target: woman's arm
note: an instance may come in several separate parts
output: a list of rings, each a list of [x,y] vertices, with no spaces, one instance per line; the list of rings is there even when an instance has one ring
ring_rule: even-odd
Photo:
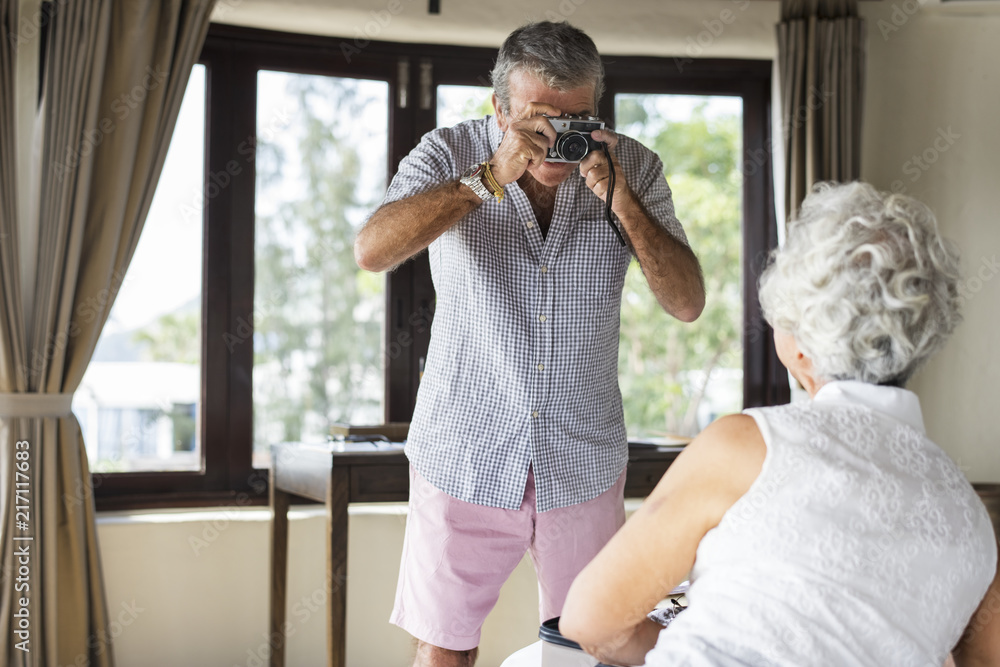
[[[577,642],[601,661],[624,665],[642,665],[646,654],[655,644],[660,627],[646,619],[646,615],[691,571],[699,542],[706,533],[717,525],[725,513],[750,487],[761,471],[767,448],[754,420],[747,415],[733,415],[719,419],[703,431],[678,457],[642,506],[575,580],[569,592],[560,622],[561,633]]]
[[[1000,665],[1000,559],[998,559],[998,569],[993,581],[953,652],[954,662],[957,667],[987,667]]]

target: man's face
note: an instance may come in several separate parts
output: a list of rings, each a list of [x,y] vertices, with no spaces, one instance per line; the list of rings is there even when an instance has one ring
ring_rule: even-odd
[[[511,123],[534,114],[530,107],[531,103],[545,103],[558,108],[562,114],[596,115],[595,102],[595,88],[594,84],[563,92],[550,88],[534,76],[522,71],[514,71],[509,79],[510,97],[510,114],[504,114],[497,108],[497,120],[501,131],[506,131]],[[535,180],[544,185],[553,187],[564,181],[578,167],[578,163],[532,162],[526,170]],[[493,104],[496,108],[496,97]]]

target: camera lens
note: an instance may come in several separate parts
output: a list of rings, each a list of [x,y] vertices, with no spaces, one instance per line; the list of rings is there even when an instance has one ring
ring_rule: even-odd
[[[589,152],[589,143],[587,137],[580,132],[570,131],[565,133],[560,137],[555,146],[556,151],[562,159],[572,162],[576,162],[582,160]]]

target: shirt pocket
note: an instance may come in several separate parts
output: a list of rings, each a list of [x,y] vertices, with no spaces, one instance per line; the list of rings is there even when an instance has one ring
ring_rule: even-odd
[[[623,288],[625,275],[632,256],[626,246],[622,246],[605,219],[589,218],[577,221],[570,230],[561,262],[569,274],[569,280],[574,288],[590,296],[602,298],[618,298]]]

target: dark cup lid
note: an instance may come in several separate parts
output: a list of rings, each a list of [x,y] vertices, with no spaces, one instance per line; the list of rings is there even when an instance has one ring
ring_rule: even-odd
[[[544,641],[554,644],[578,650],[583,650],[578,643],[567,638],[562,635],[558,628],[559,616],[545,621],[541,624],[538,636]]]

